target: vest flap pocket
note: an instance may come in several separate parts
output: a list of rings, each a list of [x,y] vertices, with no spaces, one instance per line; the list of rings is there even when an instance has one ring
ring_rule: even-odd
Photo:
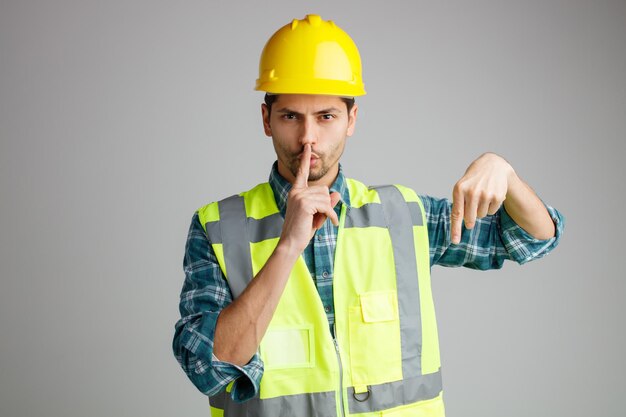
[[[269,328],[262,340],[260,347],[260,353],[266,369],[276,369],[306,367],[313,367],[315,364],[313,326],[305,326],[289,327]]]
[[[398,313],[396,291],[377,291],[360,294],[360,306],[350,307],[348,313],[351,380],[352,386],[357,387],[402,380],[402,366],[400,324]]]
[[[397,320],[398,318],[398,313],[397,296],[395,291],[380,291],[378,292],[372,292],[364,293],[359,295],[360,299],[362,318],[365,323],[372,323]]]

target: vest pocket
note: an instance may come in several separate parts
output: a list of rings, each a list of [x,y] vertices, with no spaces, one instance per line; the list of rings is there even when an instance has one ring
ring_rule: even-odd
[[[304,367],[315,367],[314,331],[313,326],[302,325],[302,326],[285,327],[269,328],[264,336],[260,345],[260,354],[263,361],[265,369],[280,369]]]
[[[400,325],[398,316],[397,291],[378,291],[359,294],[360,305],[349,308],[350,367],[353,386],[360,386],[378,384],[402,379],[402,364],[400,340]]]

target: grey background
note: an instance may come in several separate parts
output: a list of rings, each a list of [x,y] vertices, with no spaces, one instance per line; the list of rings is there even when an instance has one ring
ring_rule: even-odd
[[[504,155],[545,201],[561,210],[567,218],[567,230],[559,248],[543,260],[521,267],[508,263],[502,271],[432,270],[439,326],[448,416],[619,416],[625,390],[624,284],[623,260],[626,105],[626,1],[553,1],[343,2],[109,1],[1,1],[0,14],[0,416],[207,416],[207,399],[187,380],[170,351],[182,281],[182,256],[189,222],[195,208],[265,181],[274,157],[270,141],[262,133],[259,107],[263,94],[252,91],[260,52],[269,35],[292,18],[312,12],[334,20],[354,38],[361,52],[368,95],[360,99],[360,120],[342,161],[347,174],[370,184],[401,183],[435,196],[450,196],[452,186],[473,159],[488,149]]]

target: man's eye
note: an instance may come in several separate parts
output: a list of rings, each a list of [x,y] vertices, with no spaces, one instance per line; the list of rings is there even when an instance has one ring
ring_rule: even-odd
[[[335,118],[335,115],[331,114],[324,114],[320,117],[324,120],[331,120]]]
[[[295,120],[297,118],[295,114],[291,114],[287,113],[282,115],[282,118],[286,120]]]

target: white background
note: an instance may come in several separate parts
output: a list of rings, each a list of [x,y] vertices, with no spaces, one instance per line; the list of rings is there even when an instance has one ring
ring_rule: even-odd
[[[522,267],[508,263],[502,271],[433,268],[433,287],[439,322],[446,404],[449,416],[619,416],[625,390],[625,274],[623,268],[626,105],[626,1],[340,1],[290,2],[162,1],[1,1],[0,6],[0,416],[117,416],[208,416],[207,399],[189,382],[172,355],[171,343],[183,279],[182,258],[187,231],[194,209],[265,181],[274,158],[270,140],[262,134],[260,115],[261,93],[253,91],[261,48],[274,31],[291,20],[314,12],[334,21],[351,35],[361,50],[367,96],[358,99],[360,110],[356,134],[350,139],[343,160],[345,174],[371,184],[402,183],[424,194],[446,197],[469,163],[486,150],[504,155],[540,196],[566,216],[567,228],[560,246],[545,259]]]

